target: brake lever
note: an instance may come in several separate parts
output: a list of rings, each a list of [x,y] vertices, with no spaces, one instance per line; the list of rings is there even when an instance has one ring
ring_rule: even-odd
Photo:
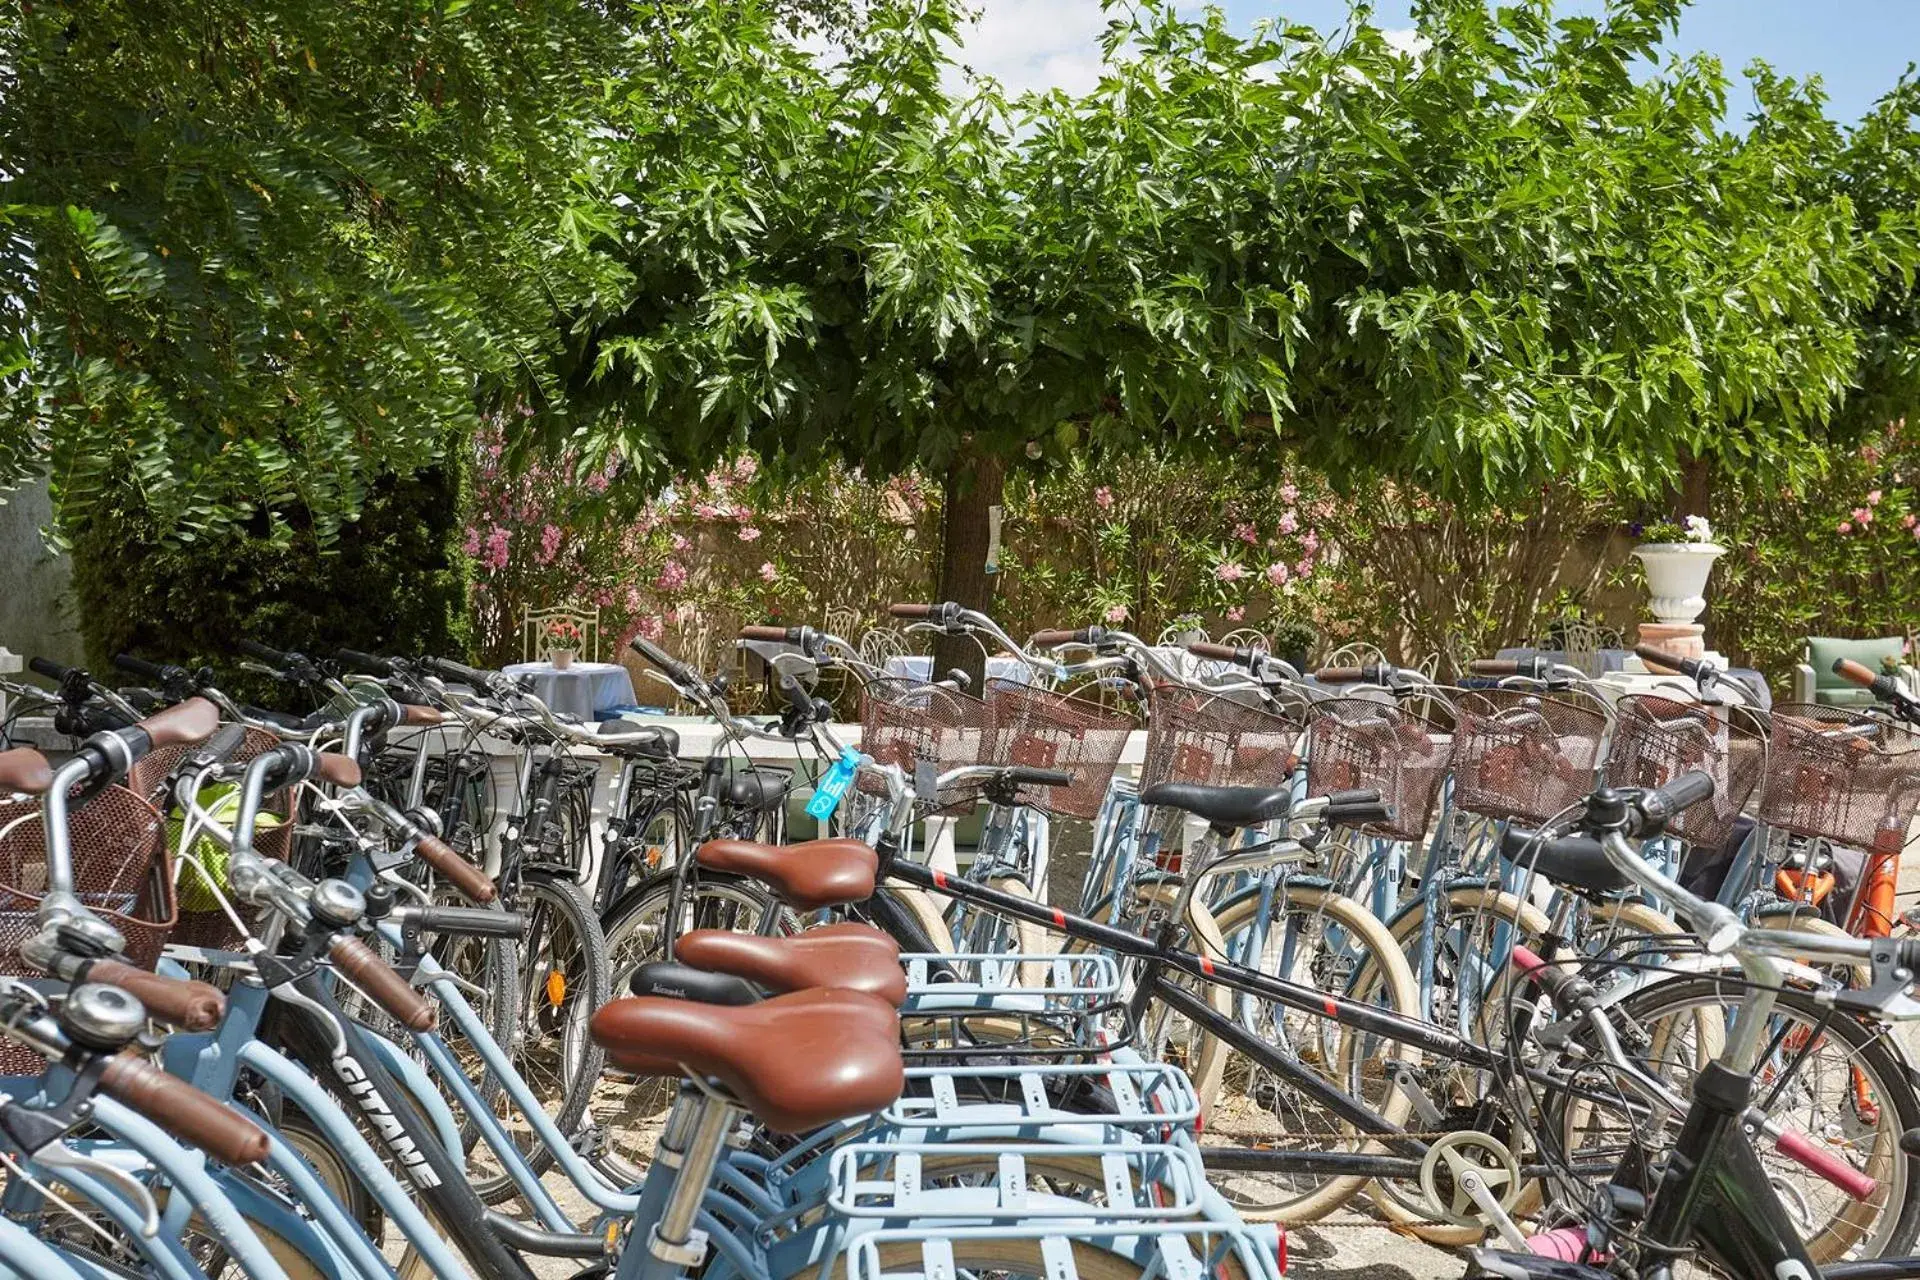
[[[57,1139],[29,1155],[33,1162],[50,1170],[70,1170],[109,1183],[122,1193],[134,1206],[142,1217],[141,1236],[151,1239],[158,1234],[160,1223],[157,1204],[149,1188],[130,1172],[98,1158],[73,1151]]]
[[[1898,949],[1892,940],[1876,940],[1870,955],[1871,981],[1867,988],[1832,988],[1816,993],[1816,1000],[1844,1012],[1869,1015],[1887,1021],[1920,1021],[1920,1001],[1915,1000],[1912,989],[1916,977],[1915,972],[1899,963]]]

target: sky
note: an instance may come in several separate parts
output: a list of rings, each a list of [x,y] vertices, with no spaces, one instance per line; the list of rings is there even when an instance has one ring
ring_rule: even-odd
[[[1731,115],[1742,116],[1751,103],[1738,84],[1739,70],[1756,57],[1769,62],[1777,71],[1797,77],[1820,75],[1830,98],[1827,111],[1842,122],[1857,119],[1920,55],[1920,0],[1697,0],[1685,13],[1671,48],[1677,53],[1707,52],[1719,56],[1736,82],[1728,103]],[[1099,0],[975,0],[983,16],[967,36],[962,59],[977,70],[997,77],[1011,90],[1058,86],[1077,91],[1091,87],[1099,75],[1099,37],[1106,24]],[[1222,5],[1235,29],[1245,30],[1260,18],[1282,16],[1333,31],[1345,22],[1348,0],[1223,0]],[[1374,22],[1386,28],[1411,27],[1409,0],[1376,0]],[[1597,12],[1600,0],[1560,0],[1565,12]]]

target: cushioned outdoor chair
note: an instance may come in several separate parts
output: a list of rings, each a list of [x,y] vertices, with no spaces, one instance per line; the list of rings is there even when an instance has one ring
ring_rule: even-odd
[[[1808,637],[1803,648],[1803,661],[1796,665],[1793,683],[1793,701],[1836,706],[1867,706],[1875,701],[1872,692],[1848,682],[1832,671],[1836,659],[1850,659],[1878,672],[1890,669],[1908,691],[1920,696],[1920,672],[1905,661],[1907,642],[1905,637],[1853,639],[1826,637]]]

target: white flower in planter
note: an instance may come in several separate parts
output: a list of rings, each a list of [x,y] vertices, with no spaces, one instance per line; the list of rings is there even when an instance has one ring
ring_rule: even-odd
[[[1712,542],[1713,536],[1707,517],[1698,515],[1688,515],[1684,522],[1687,540],[1694,543],[1704,544]]]

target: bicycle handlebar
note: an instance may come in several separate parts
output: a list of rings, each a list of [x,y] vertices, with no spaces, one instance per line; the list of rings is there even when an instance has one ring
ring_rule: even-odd
[[[191,1032],[210,1031],[220,1024],[226,1009],[226,997],[219,989],[203,982],[173,978],[114,960],[102,958],[81,962],[71,980],[98,982],[117,987],[136,997],[155,1018]]]
[[[389,676],[396,673],[397,663],[392,659],[348,648],[342,648],[335,651],[335,659],[357,670],[376,676]]]
[[[1711,667],[1702,661],[1676,654],[1645,643],[1634,646],[1634,654],[1649,666],[1676,672],[1697,680],[1704,670],[1711,671]]]
[[[671,682],[682,689],[699,690],[704,686],[704,682],[696,671],[688,664],[674,657],[656,644],[642,636],[636,636],[629,642],[629,647],[668,677]]]
[[[1091,626],[1075,629],[1047,629],[1034,633],[1028,640],[1028,648],[1053,647],[1071,645],[1098,648],[1105,635],[1103,628]]]
[[[436,1013],[431,1003],[403,977],[359,939],[343,934],[335,934],[329,945],[330,956],[338,971],[404,1026],[416,1032],[431,1031],[437,1023]]]
[[[497,893],[495,884],[483,869],[470,862],[442,839],[423,830],[416,839],[415,852],[439,875],[450,883],[471,901],[483,904],[493,901]]]
[[[33,672],[57,683],[65,680],[71,668],[40,656],[34,656],[28,659],[28,668]]]
[[[271,1148],[269,1137],[256,1123],[183,1080],[159,1070],[137,1056],[122,1054],[107,1059],[98,1081],[106,1094],[166,1129],[176,1137],[229,1165],[246,1166],[265,1159]]]

